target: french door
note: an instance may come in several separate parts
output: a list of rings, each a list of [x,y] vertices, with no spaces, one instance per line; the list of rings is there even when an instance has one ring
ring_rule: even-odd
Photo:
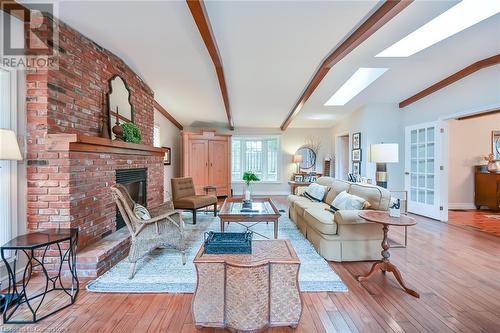
[[[444,149],[445,137],[446,124],[440,121],[405,127],[405,188],[408,192],[408,211],[420,215],[443,221],[447,221],[447,181],[443,163],[447,155]]]

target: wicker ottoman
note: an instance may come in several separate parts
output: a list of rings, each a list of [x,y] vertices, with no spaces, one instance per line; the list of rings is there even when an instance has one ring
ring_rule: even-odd
[[[289,240],[255,240],[252,245],[253,254],[232,254],[228,255],[220,254],[205,254],[202,246],[194,260],[197,271],[198,282],[192,305],[193,318],[197,327],[222,327],[242,331],[253,331],[272,326],[289,326],[296,327],[299,322],[302,310],[301,298],[298,283],[298,275],[300,262]]]

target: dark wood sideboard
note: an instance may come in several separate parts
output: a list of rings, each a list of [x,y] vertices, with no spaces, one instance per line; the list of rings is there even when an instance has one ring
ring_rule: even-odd
[[[478,210],[482,206],[488,207],[489,209],[500,210],[500,174],[492,173],[488,172],[486,166],[475,166],[475,205]]]

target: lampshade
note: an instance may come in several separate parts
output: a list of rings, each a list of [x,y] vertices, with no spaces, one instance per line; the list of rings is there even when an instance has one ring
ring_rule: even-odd
[[[299,163],[303,162],[303,156],[301,155],[293,155],[293,163]]]
[[[0,160],[22,160],[22,156],[19,147],[17,139],[15,134],[12,130],[6,129],[0,129]]]
[[[399,163],[399,148],[398,144],[386,143],[381,144],[374,144],[370,145],[370,162],[381,163]]]

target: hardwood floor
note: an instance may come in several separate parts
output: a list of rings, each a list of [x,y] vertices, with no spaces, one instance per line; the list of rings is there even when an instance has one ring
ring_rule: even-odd
[[[500,236],[500,211],[476,210],[449,210],[449,223],[458,226],[469,229],[473,229],[489,233],[496,236]]]
[[[303,293],[304,309],[299,327],[294,331],[302,332],[500,332],[500,238],[485,233],[461,228],[416,216],[418,222],[416,226],[408,228],[409,238],[408,248],[391,248],[391,260],[400,270],[406,283],[420,293],[421,298],[417,299],[405,293],[398,285],[393,275],[378,273],[368,282],[358,283],[355,276],[366,272],[371,268],[371,262],[331,263],[332,268],[338,273],[350,290],[346,293]],[[52,330],[77,332],[222,332],[214,329],[197,330],[191,321],[191,294],[104,294],[92,293],[82,290],[75,305],[35,325],[3,325],[0,329]],[[393,227],[390,232],[393,238],[402,239],[402,230]],[[267,332],[294,332],[289,328],[273,328]],[[283,207],[285,201],[280,197],[276,202]]]

